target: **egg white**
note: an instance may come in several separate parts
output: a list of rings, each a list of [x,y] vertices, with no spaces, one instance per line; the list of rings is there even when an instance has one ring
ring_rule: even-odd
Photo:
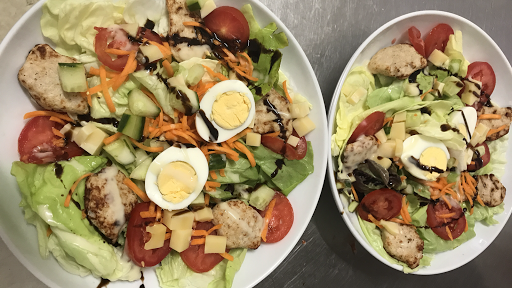
[[[165,150],[159,155],[154,160],[149,167],[145,180],[145,185],[146,193],[150,200],[163,209],[172,210],[182,209],[188,206],[199,194],[203,188],[208,176],[208,163],[202,151],[198,148],[185,148],[183,145],[182,148],[176,147],[171,147]],[[173,203],[165,200],[162,195],[157,185],[157,179],[159,174],[167,164],[176,161],[182,161],[187,163],[193,167],[197,175],[197,185],[193,192],[185,199],[179,203]]]
[[[244,83],[238,80],[227,80],[217,83],[216,85],[209,89],[200,102],[200,109],[202,109],[207,117],[218,131],[219,133],[217,141],[210,141],[210,133],[208,128],[200,115],[196,115],[196,128],[200,136],[207,141],[217,143],[223,142],[234,136],[248,127],[254,118],[255,112],[255,104],[253,94]],[[216,124],[211,117],[213,103],[214,103],[218,95],[230,91],[234,91],[242,93],[248,98],[251,104],[248,117],[242,125],[234,129],[225,129]]]
[[[472,136],[474,132],[477,122],[477,111],[472,107],[464,107],[459,110],[455,111],[451,113],[450,114],[448,118],[448,122],[453,128],[457,128],[458,129],[460,124],[462,124],[467,130],[469,127],[469,134]],[[469,142],[471,137],[470,138],[468,134],[469,139],[466,140]],[[467,121],[467,127],[466,127],[466,123]],[[463,115],[462,113],[464,113],[464,117]],[[464,121],[465,117],[466,121]]]
[[[423,151],[430,147],[437,147],[441,149],[445,154],[448,160],[450,155],[446,146],[440,140],[430,137],[422,135],[413,135],[404,140],[403,145],[403,152],[401,156],[401,160],[404,165],[405,169],[414,176],[420,179],[429,180],[425,174],[426,171],[422,170],[415,165],[411,160],[411,156],[416,157],[414,158],[419,159]]]

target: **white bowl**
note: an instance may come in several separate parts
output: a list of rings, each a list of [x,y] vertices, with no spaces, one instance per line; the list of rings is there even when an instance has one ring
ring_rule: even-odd
[[[17,138],[24,124],[23,117],[24,113],[38,109],[17,81],[17,72],[22,65],[30,49],[39,43],[50,43],[42,36],[40,26],[41,8],[44,1],[40,1],[23,16],[10,31],[0,45],[0,85],[2,92],[0,99],[1,110],[0,121],[4,127],[0,131],[0,138],[4,139],[0,145],[0,173],[2,201],[0,201],[0,236],[12,252],[33,274],[50,287],[74,288],[97,287],[99,280],[90,276],[83,278],[65,272],[51,256],[46,260],[42,259],[39,254],[35,227],[26,223],[22,212],[18,205],[21,199],[19,190],[14,177],[10,175],[11,162],[19,160],[17,149]],[[258,1],[252,0],[241,1],[231,0],[215,0],[218,6],[230,5],[239,8],[246,3],[251,3],[256,18],[263,27],[270,22],[275,22],[281,31],[285,32],[289,41],[289,46],[282,50],[284,57],[280,68],[289,76],[290,85],[309,99],[314,107],[310,116],[318,127],[306,137],[312,141],[315,155],[314,165],[316,170],[290,194],[289,199],[295,211],[295,223],[287,236],[280,242],[273,244],[263,244],[259,249],[248,252],[240,271],[236,274],[233,287],[252,287],[262,280],[280,264],[299,240],[306,228],[316,207],[321,191],[328,154],[328,137],[326,115],[322,95],[315,75],[303,51],[291,33],[275,15]],[[152,269],[145,269],[144,274],[146,287],[159,287],[156,277]],[[125,282],[110,283],[107,287],[140,287],[141,281],[131,283]]]
[[[384,47],[391,46],[394,38],[399,43],[407,39],[407,29],[414,25],[425,35],[438,23],[447,23],[455,30],[461,30],[463,37],[463,54],[470,62],[479,61],[485,61],[490,63],[496,73],[496,87],[492,95],[492,100],[502,106],[512,106],[512,100],[509,96],[510,88],[509,84],[512,79],[512,69],[504,54],[493,40],[481,29],[467,19],[451,13],[439,11],[420,11],[401,16],[392,20],[384,25],[367,38],[356,51],[348,63],[336,87],[329,110],[329,130],[332,134],[335,130],[335,115],[341,88],[349,71],[353,67],[362,65],[365,60],[369,60],[377,51]],[[504,226],[510,215],[512,200],[508,194],[505,198],[505,212],[494,217],[500,224],[488,227],[480,223],[475,226],[476,237],[470,240],[453,250],[436,254],[430,266],[421,268],[413,274],[426,275],[439,274],[458,268],[472,260],[486,249],[498,235]],[[334,199],[344,221],[354,236],[367,251],[383,263],[397,270],[403,270],[402,266],[390,263],[377,253],[368,242],[359,225],[356,213],[347,212],[348,202],[345,196],[340,197],[336,188],[335,176],[333,172],[337,168],[336,160],[329,156],[328,163],[328,175]],[[511,189],[512,185],[511,177],[505,177],[501,180],[505,186]],[[506,170],[510,171],[512,167],[512,155],[507,152],[507,162]]]

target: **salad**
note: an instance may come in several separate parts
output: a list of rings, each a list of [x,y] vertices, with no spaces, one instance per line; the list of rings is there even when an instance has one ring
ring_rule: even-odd
[[[349,202],[348,211],[357,214],[361,230],[369,243],[380,255],[391,263],[402,265],[404,272],[409,273],[429,265],[436,253],[454,249],[475,236],[475,223],[479,221],[486,225],[498,224],[493,216],[503,212],[506,190],[500,180],[503,175],[512,108],[499,106],[490,99],[497,81],[493,69],[488,62],[470,62],[464,57],[462,47],[462,32],[443,23],[436,25],[423,39],[419,30],[413,26],[407,30],[409,43],[398,43],[380,50],[361,66],[353,67],[342,86],[336,116],[336,128],[331,140],[332,155],[337,158],[336,183],[340,197],[346,197]]]
[[[177,0],[75,1],[49,0],[44,4],[41,25],[43,34],[55,43],[55,50],[47,44],[38,44],[31,50],[18,74],[18,80],[42,109],[26,113],[23,119],[28,119],[18,139],[19,160],[12,164],[11,174],[16,177],[22,196],[21,206],[28,222],[36,226],[40,253],[43,258],[53,256],[64,270],[81,276],[92,275],[109,281],[141,279],[141,268],[154,267],[161,287],[230,287],[248,250],[283,240],[293,225],[294,211],[286,196],[314,171],[312,145],[304,136],[316,128],[308,116],[312,107],[308,100],[289,87],[287,77],[280,71],[281,49],[288,45],[287,36],[273,23],[260,27],[248,3],[240,9],[228,6],[217,7],[213,0]]]

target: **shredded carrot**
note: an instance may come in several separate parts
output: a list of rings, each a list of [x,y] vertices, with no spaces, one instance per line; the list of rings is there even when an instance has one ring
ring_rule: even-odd
[[[383,126],[384,126],[389,123],[392,122],[393,118],[394,117],[389,117],[384,119],[384,123]]]
[[[52,116],[51,116],[49,120],[55,122],[59,123],[63,125],[66,125],[66,121],[65,123],[62,119]]]
[[[120,132],[118,132],[113,135],[104,139],[103,142],[106,146],[107,145],[111,143],[120,138],[123,134]]]
[[[489,136],[493,134],[497,133],[507,128],[508,127],[507,125],[503,125],[498,128],[494,129],[490,129],[487,134],[487,136]]]
[[[224,81],[229,79],[223,75],[224,74],[214,72],[211,68],[205,65],[203,65],[203,66],[209,74],[211,76],[215,78],[217,78],[221,81]]]
[[[276,137],[278,137],[281,133],[280,131],[276,131],[276,132],[264,134],[263,136]]]
[[[221,169],[220,168],[219,173],[221,177],[226,177],[225,170],[226,169]]]
[[[382,224],[381,226],[380,221],[378,221],[372,216],[374,215],[368,214],[368,217],[371,222],[377,226],[377,227],[382,228]]]
[[[446,231],[447,233],[449,238],[450,238],[451,241],[453,241],[453,238],[450,230],[447,225],[446,227],[445,225]]]
[[[434,91],[434,89],[431,89],[423,93],[420,97],[421,100],[423,100],[425,96],[429,93]]]
[[[252,167],[254,167],[256,166],[256,162],[254,156],[246,146],[239,142],[235,142],[234,144],[236,149],[245,154],[247,157]]]
[[[109,78],[114,78],[119,76],[120,74],[119,72],[111,71],[106,71],[106,77]],[[89,71],[89,74],[97,76],[100,76],[100,70],[94,67],[91,67]]]
[[[476,198],[476,199],[480,205],[485,207],[486,206],[478,194]]]
[[[229,61],[233,62],[235,63],[239,61],[227,48],[223,47],[221,47],[221,49],[227,56]]]
[[[407,224],[404,220],[397,218],[391,218],[389,221],[401,224]]]
[[[241,132],[231,138],[227,140],[225,142],[232,143],[236,141],[241,138],[253,130],[250,128],[246,128]]]
[[[61,138],[65,138],[65,136],[57,129],[53,127],[52,126],[52,131],[54,135]]]
[[[217,144],[213,143],[206,146],[208,147],[206,148],[217,151],[222,152],[227,155],[232,155],[230,156],[237,157],[238,155],[238,153],[230,149],[216,145]],[[211,152],[210,154],[212,154]]]
[[[276,202],[276,199],[272,199],[269,204],[267,210],[265,214],[264,221],[264,225],[263,229],[261,233],[261,237],[264,242],[266,242],[267,239],[266,238],[268,230],[268,226],[271,219],[273,210]]]
[[[217,187],[217,188],[221,186],[221,184],[217,182],[210,181],[206,181],[206,185],[207,184],[211,187]]]
[[[56,112],[48,111],[34,111],[24,114],[24,120],[35,117],[42,116],[52,117],[52,116],[69,122],[73,122],[73,120],[67,115],[61,114]]]
[[[156,220],[158,223],[162,218],[162,208],[159,206],[157,206],[156,217],[155,221]]]
[[[150,121],[149,119],[151,118],[146,117],[145,120],[143,131],[143,135],[144,137],[148,137],[149,135],[149,130],[148,132],[149,128]]]
[[[82,180],[91,175],[93,174],[91,173],[86,173],[78,178],[71,187],[69,192],[64,202],[64,207],[69,207],[69,202],[70,204],[71,197],[74,191],[80,182]]]
[[[154,211],[144,211],[140,212],[141,219],[142,218],[152,218],[156,217],[156,212]]]
[[[195,140],[192,138],[186,133],[179,130],[176,130],[172,132],[178,136],[182,137],[189,141],[190,143],[191,144],[197,147],[198,146]]]
[[[207,232],[208,235],[212,233],[212,232],[221,228],[222,226],[222,224],[219,224],[209,229]]]
[[[171,238],[172,232],[169,232],[165,234],[164,240],[167,240]]]
[[[195,245],[200,245],[205,244],[205,238],[199,238],[197,239],[193,239],[190,243],[190,245],[194,246]]]
[[[209,205],[210,195],[207,193],[206,192],[204,196],[205,202],[205,206],[208,206]]]
[[[401,176],[400,178],[402,182],[406,180],[408,178],[405,176]]]
[[[473,211],[474,207],[471,207],[470,214],[471,216],[473,213]]]
[[[135,51],[131,51],[128,58],[124,68],[120,75],[118,76],[112,86],[113,90],[115,91],[125,82],[128,77],[129,74],[134,72],[137,68],[136,53]]]
[[[131,138],[130,137],[131,142],[139,148],[148,152],[162,152],[164,149],[164,147],[149,147],[142,144]]]
[[[400,211],[400,215],[401,215],[403,219],[406,224],[410,224],[412,221],[412,220],[409,214],[408,210],[408,206],[409,204],[407,202],[406,196],[403,196],[402,199],[402,206]]]
[[[229,261],[234,261],[234,257],[228,253],[224,252],[225,253],[220,253],[218,254]]]
[[[501,119],[502,116],[498,114],[482,114],[478,116],[478,120],[484,120],[497,119]]]
[[[100,66],[100,76],[102,88],[103,95],[106,102],[108,108],[111,113],[114,113],[116,110],[115,106],[110,96],[109,90],[107,85],[106,82],[107,82],[106,77],[106,71],[104,65]]]
[[[358,202],[359,202],[358,196],[353,185],[351,185],[351,189],[352,193],[353,196],[355,201]]]
[[[192,236],[206,236],[208,235],[206,231],[204,230],[193,230],[192,232]]]
[[[203,25],[197,22],[193,21],[186,21],[181,23],[185,26],[189,26],[202,27]]]
[[[247,79],[255,82],[258,81],[258,78],[251,76],[242,71],[240,67],[239,66],[235,66],[234,69],[236,72]]]
[[[210,170],[209,172],[212,179],[216,180],[217,179],[217,175],[215,171],[214,170]]]
[[[284,81],[283,82],[283,89],[285,93],[286,98],[287,98],[290,103],[293,103],[293,101],[291,97],[288,92],[287,85],[287,80],[286,80]]]
[[[47,231],[46,236],[49,237],[52,233],[52,232],[50,225],[47,229]]]
[[[82,219],[85,219],[87,216],[84,209],[83,211],[82,209]]]
[[[166,71],[168,76],[171,77],[173,77],[174,73],[174,71],[171,65],[168,60],[164,60],[162,63],[162,64]]]
[[[436,217],[446,219],[446,218],[450,218],[456,215],[456,214],[457,213],[453,212],[451,213],[436,215]]]
[[[467,232],[468,230],[468,221],[466,221],[464,232]]]
[[[441,197],[445,202],[449,208],[450,210],[452,206],[451,205],[447,198],[443,195]]]
[[[145,192],[140,189],[135,183],[130,180],[130,178],[126,177],[123,182],[126,186],[127,186],[145,202],[149,202],[150,200]]]

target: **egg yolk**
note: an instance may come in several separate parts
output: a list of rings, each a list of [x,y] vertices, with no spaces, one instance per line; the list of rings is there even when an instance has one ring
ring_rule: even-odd
[[[157,178],[157,184],[161,194],[164,199],[175,204],[185,200],[195,189],[197,185],[197,176],[196,172],[192,166],[185,162],[180,161],[176,161],[170,163],[163,167]]]
[[[221,127],[225,129],[234,129],[240,126],[247,120],[251,106],[250,100],[242,93],[235,91],[228,91],[217,96],[217,97],[213,104],[212,109],[212,118],[215,123]]]
[[[420,157],[419,162],[424,165],[431,167],[435,167],[441,169],[445,171],[447,168],[447,164],[448,160],[445,153],[441,148],[437,147],[429,147],[423,151]],[[440,175],[436,172],[428,173],[430,172],[425,172],[426,177],[430,180],[435,180]]]

